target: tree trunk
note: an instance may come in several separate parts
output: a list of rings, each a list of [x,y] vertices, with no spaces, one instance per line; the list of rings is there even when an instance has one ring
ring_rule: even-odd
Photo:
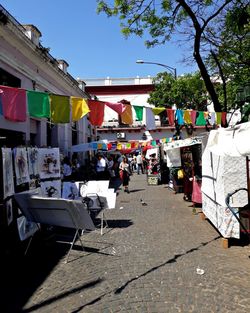
[[[196,29],[195,39],[194,46],[194,51],[193,55],[195,59],[200,70],[201,76],[203,79],[207,90],[209,94],[214,105],[214,108],[216,112],[220,112],[222,111],[220,102],[219,101],[218,96],[216,92],[207,70],[200,54],[201,33]]]
[[[227,91],[226,80],[224,75],[223,70],[221,66],[220,62],[216,54],[212,49],[211,52],[211,53],[216,63],[219,70],[220,75],[222,80],[223,93],[224,99],[224,103],[223,110],[227,112]]]

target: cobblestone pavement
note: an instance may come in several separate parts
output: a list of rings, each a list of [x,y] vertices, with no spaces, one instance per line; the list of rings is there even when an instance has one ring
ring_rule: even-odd
[[[250,312],[250,246],[240,244],[236,241],[229,249],[223,249],[220,235],[208,221],[201,220],[200,215],[193,215],[191,203],[182,201],[183,194],[175,194],[164,185],[148,186],[146,182],[146,176],[133,174],[130,185],[130,195],[119,189],[116,210],[106,211],[109,227],[101,237],[99,230],[82,236],[86,251],[75,250],[70,254],[70,263],[64,264],[66,250],[62,250],[60,244],[45,243],[33,244],[33,248],[23,260],[13,260],[6,268],[12,267],[11,272],[7,272],[4,288],[1,292],[2,312],[51,312],[68,313],[87,312],[91,313],[126,312],[160,313],[177,312],[191,312],[206,313],[210,312],[237,313]],[[203,275],[197,274],[197,267],[205,270]],[[142,205],[141,198],[148,205]]]

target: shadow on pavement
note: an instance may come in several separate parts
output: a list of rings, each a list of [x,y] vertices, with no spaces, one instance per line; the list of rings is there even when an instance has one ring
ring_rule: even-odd
[[[22,249],[17,249],[1,258],[2,262],[0,270],[0,277],[1,307],[0,311],[6,313],[34,312],[35,308],[24,310],[24,307],[28,301],[50,274],[57,265],[66,255],[70,248],[69,244],[65,244],[56,242],[56,236],[50,233],[42,234],[36,233],[26,255],[24,253],[27,243],[23,241],[23,245]],[[49,300],[46,300],[46,304],[39,304],[36,308],[46,305],[62,297],[65,297],[69,294],[76,292],[85,288],[89,288],[94,284],[101,282],[101,280],[97,280],[71,290],[63,294]],[[73,249],[77,248],[78,251],[78,246],[76,245]]]
[[[134,224],[133,223],[131,220],[127,219],[113,220],[109,219],[108,221],[107,219],[108,227],[111,228],[126,228]]]

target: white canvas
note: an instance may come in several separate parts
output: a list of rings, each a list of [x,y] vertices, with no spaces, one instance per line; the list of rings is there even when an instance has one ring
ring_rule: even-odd
[[[17,224],[19,235],[19,237],[21,241],[25,240],[33,235],[39,228],[38,224],[33,222],[28,221],[25,216],[20,216],[17,220]]]
[[[63,182],[62,193],[62,198],[65,199],[72,200],[79,199],[79,191],[75,183],[69,182]]]
[[[59,148],[41,148],[39,149],[38,150],[38,166],[40,177],[40,179],[55,178],[60,177],[60,159]]]
[[[180,148],[176,148],[176,149],[167,150],[166,152],[167,164],[168,167],[180,167],[181,165],[181,159]]]
[[[41,195],[45,197],[54,198],[61,198],[61,180],[56,180],[52,181],[47,181],[41,182]]]
[[[146,128],[147,130],[151,130],[156,129],[155,120],[155,115],[153,113],[151,108],[145,108],[146,110]]]
[[[2,158],[3,178],[3,192],[4,198],[6,198],[14,194],[14,186],[13,171],[12,156],[12,152],[10,148],[3,148],[1,149],[2,153]]]
[[[37,176],[39,174],[38,163],[38,148],[32,147],[33,148],[29,147],[27,148],[28,156],[28,161],[29,171],[29,175],[33,176]]]
[[[13,150],[14,156],[14,162],[16,178],[16,184],[18,185],[29,182],[30,178],[29,176],[28,163],[28,157],[26,148],[16,148]]]

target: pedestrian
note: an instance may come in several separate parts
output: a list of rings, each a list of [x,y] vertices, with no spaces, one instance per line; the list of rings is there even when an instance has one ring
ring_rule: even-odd
[[[102,155],[100,154],[98,154],[97,157],[96,171],[97,175],[97,180],[103,180],[105,179],[106,167],[106,161]]]
[[[143,162],[142,158],[141,153],[139,153],[136,158],[137,170],[137,172],[138,176],[140,173],[140,169],[142,174],[144,173],[143,166]]]
[[[121,178],[124,189],[124,192],[130,193],[129,188],[128,190],[129,182],[131,174],[130,166],[129,166],[127,157],[123,157],[123,159],[119,166],[120,174],[120,178]]]
[[[108,158],[107,169],[109,173],[110,178],[114,178],[115,176],[114,165],[114,161],[112,156],[109,156]]]

